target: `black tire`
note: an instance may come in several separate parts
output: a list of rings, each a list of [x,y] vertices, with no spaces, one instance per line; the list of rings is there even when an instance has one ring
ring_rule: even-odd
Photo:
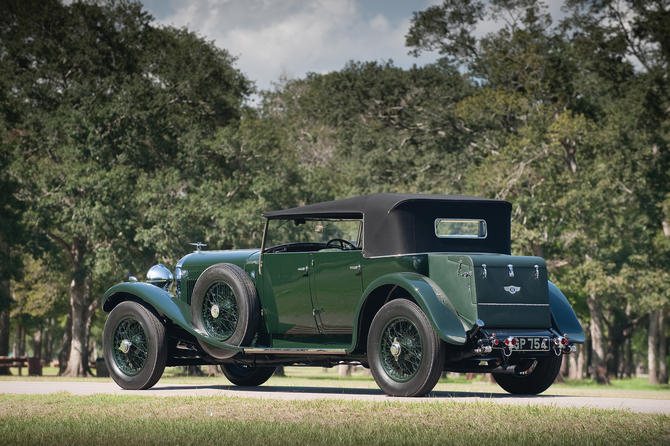
[[[432,390],[439,380],[445,362],[446,347],[431,325],[429,320],[418,305],[406,299],[396,299],[384,305],[375,316],[371,325],[367,345],[367,353],[371,372],[376,382],[385,393],[392,396],[423,396]]]
[[[168,346],[165,327],[154,312],[141,303],[133,301],[125,301],[116,306],[110,314],[104,326],[103,339],[103,355],[110,375],[119,386],[128,390],[141,390],[153,387],[162,375],[166,365]]]
[[[244,346],[250,344],[257,332],[260,318],[260,304],[256,288],[246,273],[239,266],[224,263],[214,265],[206,269],[198,279],[194,287],[191,305],[193,325],[215,340],[236,346]],[[215,358],[220,359],[226,359],[235,355],[237,351],[216,347],[200,340],[198,340],[205,351]]]
[[[559,373],[562,361],[562,356],[557,356],[551,353],[551,356],[537,359],[535,364],[528,370],[520,374],[493,374],[494,378],[500,387],[512,394],[521,394],[536,395],[546,390],[552,385]]]
[[[276,369],[274,366],[266,367],[257,367],[232,364],[222,364],[221,367],[223,373],[230,382],[238,386],[258,386],[264,383],[272,376]]]

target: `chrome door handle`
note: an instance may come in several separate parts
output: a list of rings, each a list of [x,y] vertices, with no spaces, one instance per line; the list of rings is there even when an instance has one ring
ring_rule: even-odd
[[[298,271],[307,272],[308,272],[309,268],[308,266],[304,266],[306,267],[301,267],[297,268]]]
[[[351,270],[360,271],[361,267],[361,265],[354,265],[349,267]]]

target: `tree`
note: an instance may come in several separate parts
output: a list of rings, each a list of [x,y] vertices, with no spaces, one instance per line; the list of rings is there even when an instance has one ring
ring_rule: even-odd
[[[458,127],[454,114],[455,103],[472,92],[472,87],[453,66],[443,63],[404,70],[394,66],[392,62],[382,64],[375,62],[360,63],[350,62],[342,70],[324,75],[312,73],[302,80],[286,80],[273,91],[266,93],[263,104],[264,115],[283,121],[290,143],[296,146],[301,166],[326,168],[330,175],[324,178],[338,197],[385,191],[426,192],[458,192],[458,183],[453,181],[468,162],[462,150],[465,131]]]
[[[100,303],[94,292],[96,288],[104,289],[122,277],[125,272],[142,268],[156,257],[135,239],[143,211],[137,207],[135,184],[146,176],[161,179],[160,172],[175,165],[184,166],[186,175],[194,161],[190,155],[195,147],[221,126],[237,120],[244,95],[250,91],[250,84],[233,66],[234,58],[189,31],[150,26],[151,17],[141,10],[141,4],[128,1],[78,2],[67,5],[51,0],[44,2],[7,1],[0,6],[0,40],[2,46],[4,94],[12,112],[8,124],[18,141],[14,145],[17,156],[10,170],[21,182],[21,197],[30,209],[28,216],[36,234],[46,235],[48,243],[56,244],[68,259],[70,280],[71,345],[66,375],[88,374],[88,332],[92,318]]]

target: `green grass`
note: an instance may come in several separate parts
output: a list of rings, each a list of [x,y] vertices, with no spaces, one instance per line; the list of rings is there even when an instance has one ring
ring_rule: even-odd
[[[62,393],[43,396],[0,394],[0,444],[45,445],[159,445],[172,444],[201,446],[213,444],[238,445],[266,444],[271,445],[381,445],[446,444],[463,445],[611,445],[668,444],[670,440],[670,417],[663,415],[636,414],[619,411],[584,409],[564,409],[548,406],[500,406],[489,402],[457,403],[448,401],[421,403],[384,402],[380,403],[332,400],[292,401],[227,397],[179,397],[115,396],[111,395],[77,396]]]
[[[670,417],[666,415],[630,413],[616,410],[566,409],[550,406],[497,405],[489,401],[458,403],[445,398],[430,402],[369,402],[334,400],[295,401],[228,397],[167,397],[102,395],[82,396],[60,393],[48,395],[20,395],[0,394],[0,444],[45,445],[80,445],[103,444],[117,445],[192,444],[202,446],[212,444],[326,445],[367,444],[411,445],[415,444],[464,445],[540,444],[545,445],[609,445],[670,444]],[[341,378],[334,369],[286,367],[287,377],[272,377],[267,385],[287,387],[329,387],[378,389],[371,376],[363,369],[355,369],[351,377]],[[607,388],[587,380],[554,385],[545,393],[554,394],[670,399],[669,386],[650,386],[643,377],[630,380],[616,380]],[[437,384],[436,391],[487,393],[504,393],[500,388],[483,377],[469,381],[463,376],[450,376]],[[189,384],[230,385],[222,376],[193,377],[181,376],[181,368],[168,368],[159,384]],[[0,377],[4,380],[25,380],[111,382],[109,378],[58,378],[57,369],[45,368],[43,377]]]

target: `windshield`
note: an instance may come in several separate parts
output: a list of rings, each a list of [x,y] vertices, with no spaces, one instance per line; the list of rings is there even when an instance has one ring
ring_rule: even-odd
[[[274,247],[296,244],[308,244],[315,245],[324,250],[329,241],[341,239],[348,242],[356,248],[362,248],[362,220],[326,219],[302,219],[276,220],[269,220],[265,238],[265,251]]]

